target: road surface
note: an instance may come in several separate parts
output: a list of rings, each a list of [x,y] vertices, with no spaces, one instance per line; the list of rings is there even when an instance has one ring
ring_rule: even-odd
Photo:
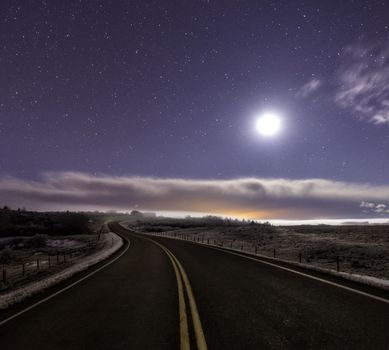
[[[384,292],[299,269],[300,274],[238,255],[188,242],[159,237],[143,236],[126,230],[115,223],[110,228],[130,240],[116,255],[122,254],[117,260],[81,282],[50,299],[24,312],[29,307],[90,273],[85,272],[9,310],[0,312],[0,349],[9,349],[233,349],[389,349],[389,293]],[[322,278],[329,280],[331,284],[318,280]],[[94,268],[102,267],[106,262]],[[17,317],[9,318],[21,312]]]

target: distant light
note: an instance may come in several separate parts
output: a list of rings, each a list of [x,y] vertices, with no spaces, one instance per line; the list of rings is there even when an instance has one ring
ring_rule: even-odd
[[[275,135],[280,131],[281,127],[281,119],[277,114],[273,113],[266,113],[259,117],[256,123],[256,128],[259,133],[263,136],[269,137]]]

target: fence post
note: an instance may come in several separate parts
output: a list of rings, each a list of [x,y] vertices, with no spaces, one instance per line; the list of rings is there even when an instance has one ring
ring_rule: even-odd
[[[209,246],[209,239],[207,239],[207,243]]]
[[[299,256],[299,263],[301,263],[302,259],[302,255],[300,251]]]
[[[241,245],[241,249],[243,252],[243,242]]]

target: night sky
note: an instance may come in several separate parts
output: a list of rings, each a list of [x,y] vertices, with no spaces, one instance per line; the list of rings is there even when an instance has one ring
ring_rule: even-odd
[[[0,7],[0,205],[8,204],[46,210],[53,208],[166,210],[237,215],[259,218],[291,219],[389,217],[389,3],[384,1],[68,1],[2,1]],[[280,116],[282,123],[280,132],[272,137],[262,137],[255,128],[257,117],[269,111]],[[113,201],[120,193],[124,198]]]

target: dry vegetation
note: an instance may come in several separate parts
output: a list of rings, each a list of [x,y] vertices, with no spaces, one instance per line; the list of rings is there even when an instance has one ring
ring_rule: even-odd
[[[103,223],[106,219],[106,215],[93,213],[87,215],[83,213],[61,212],[49,212],[43,213],[20,210],[14,210],[4,207],[0,212],[0,291],[6,290],[46,276],[54,273],[76,263],[80,259],[102,249],[104,243],[99,238],[99,233]]]
[[[214,217],[177,219],[161,218],[143,218],[138,215],[129,221],[129,225],[142,231],[152,233],[164,232],[174,236],[188,235],[196,239],[209,240],[225,247],[232,247],[254,252],[256,248],[258,254],[273,256],[275,249],[277,257],[290,260],[297,261],[301,252],[302,262],[332,269],[336,269],[336,259],[339,259],[341,271],[389,279],[389,225],[341,225],[337,226],[321,225],[287,226],[282,227],[265,224],[259,224],[247,221],[223,220]]]

